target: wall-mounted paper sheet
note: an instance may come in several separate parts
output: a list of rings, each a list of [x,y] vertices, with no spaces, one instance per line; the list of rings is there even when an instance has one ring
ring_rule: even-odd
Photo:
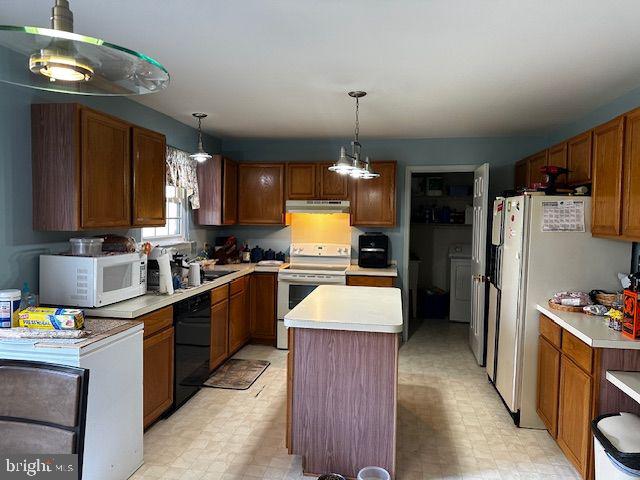
[[[585,215],[584,200],[562,200],[560,201],[546,201],[542,203],[543,207],[542,232],[585,232]]]

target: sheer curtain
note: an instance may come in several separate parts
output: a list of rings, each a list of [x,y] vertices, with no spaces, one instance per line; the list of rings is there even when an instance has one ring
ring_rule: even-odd
[[[197,180],[197,171],[196,173],[197,162],[189,157],[189,153],[171,146],[167,146],[166,163],[167,161],[167,185],[169,185],[185,189],[187,198],[189,199],[192,209],[197,209],[200,207],[199,198],[199,192]]]

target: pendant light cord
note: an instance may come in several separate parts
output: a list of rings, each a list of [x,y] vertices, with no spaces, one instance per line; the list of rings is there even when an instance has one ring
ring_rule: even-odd
[[[359,99],[360,98],[356,97],[356,101],[355,120],[355,127],[354,131],[355,141],[359,143]]]

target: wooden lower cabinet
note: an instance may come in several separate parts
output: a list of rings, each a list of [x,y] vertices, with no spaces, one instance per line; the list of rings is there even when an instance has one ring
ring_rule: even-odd
[[[174,362],[174,328],[171,326],[145,338],[143,342],[143,424],[145,428],[159,418],[173,404]]]
[[[560,362],[561,352],[542,336],[540,336],[539,340],[538,361],[536,411],[544,423],[547,429],[553,438],[557,438],[558,420],[558,405],[560,373]]]
[[[228,358],[229,350],[229,310],[228,287],[229,286],[225,285],[212,290],[211,325],[211,335],[210,358],[209,366],[212,371],[222,364]],[[214,302],[214,299],[222,297],[220,301]]]
[[[355,275],[348,275],[346,281],[347,279],[347,285],[352,286],[359,286],[382,287],[394,287],[395,283],[395,277],[385,276],[377,276]]]
[[[230,291],[237,293],[232,293],[229,298],[229,355],[231,355],[241,348],[249,339],[250,335],[250,310],[248,302],[248,293],[249,288],[246,284],[247,276],[231,282]]]
[[[256,343],[263,343],[271,345],[275,345],[276,335],[276,313],[277,291],[277,274],[273,273],[254,273],[251,275],[250,296],[250,306],[251,310],[250,319],[250,330],[251,340]]]
[[[572,462],[583,478],[587,478],[591,459],[592,445],[592,438],[590,430],[590,422],[594,416],[593,407],[593,379],[564,354],[560,361],[560,380],[558,429],[557,442],[564,453]]]

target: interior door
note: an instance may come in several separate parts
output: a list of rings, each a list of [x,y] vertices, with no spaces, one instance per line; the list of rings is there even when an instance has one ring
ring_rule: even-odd
[[[485,163],[475,170],[474,175],[472,253],[471,319],[469,333],[470,346],[479,365],[484,365],[485,349],[485,311],[487,278],[486,273],[486,250],[488,207],[489,164]]]

